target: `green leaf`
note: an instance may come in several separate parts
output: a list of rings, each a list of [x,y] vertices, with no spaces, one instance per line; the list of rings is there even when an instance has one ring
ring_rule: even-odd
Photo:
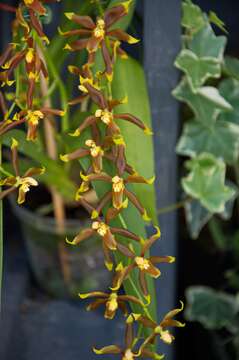
[[[197,239],[201,230],[208,222],[213,215],[212,213],[208,211],[205,207],[202,206],[198,200],[192,200],[194,201],[186,202],[184,208],[185,208],[185,212],[188,230],[192,239]]]
[[[239,151],[239,126],[222,120],[218,120],[215,124],[209,125],[203,124],[195,121],[191,121],[184,126],[183,131],[176,148],[178,154],[193,157],[203,152],[207,152],[211,153],[217,157],[221,157],[229,164],[233,164],[238,159]]]
[[[115,66],[115,74],[112,87],[113,91],[113,98],[119,99],[128,96],[128,103],[121,105],[115,109],[115,113],[130,113],[141,119],[150,129],[152,127],[150,109],[144,72],[141,66],[136,60],[130,58],[126,60],[118,60]],[[145,133],[134,125],[122,120],[118,122],[127,145],[126,152],[127,160],[136,170],[139,174],[147,178],[151,178],[155,174],[154,163],[153,138],[150,136],[145,135]],[[134,185],[133,188],[139,199],[144,205],[149,215],[155,224],[157,224],[156,197],[155,190],[153,185]]]
[[[229,56],[225,56],[223,67],[223,70],[227,75],[232,77],[236,79],[237,80],[239,80],[239,60],[236,58],[231,57]]]
[[[220,83],[219,90],[221,95],[226,99],[228,103],[230,103],[233,109],[233,111],[228,112],[224,112],[220,115],[219,119],[222,119],[229,122],[239,125],[239,81],[235,79],[231,78],[229,78],[224,80]]]
[[[11,144],[11,139],[14,138],[19,142],[19,152],[32,159],[38,164],[46,168],[45,174],[41,175],[41,181],[49,186],[55,187],[65,198],[69,200],[73,200],[75,195],[76,189],[75,185],[72,182],[65,171],[64,166],[56,161],[51,159],[46,156],[44,151],[40,146],[39,142],[34,142],[26,141],[26,136],[24,131],[18,130],[12,130],[2,136],[2,143],[10,148]]]
[[[205,83],[207,79],[212,78],[219,78],[221,74],[221,67],[219,63],[216,59],[212,58],[203,57],[199,57],[192,51],[187,49],[183,49],[178,56],[175,62],[175,66],[184,72],[187,76],[191,87],[194,92],[201,86]]]
[[[199,32],[195,34],[193,38],[189,43],[188,48],[193,52],[200,58],[212,58],[217,61],[221,63],[223,59],[223,56],[227,40],[225,36],[216,36],[213,31],[211,26],[208,23],[208,25],[202,28]]]
[[[225,23],[221,20],[215,12],[211,11],[209,13],[209,21],[215,25],[219,28],[224,32],[227,34],[228,32],[225,27]]]
[[[211,89],[211,86],[208,92],[208,87],[200,88],[198,93],[193,93],[185,77],[175,89],[174,88],[173,94],[175,98],[186,103],[190,107],[194,113],[197,121],[209,126],[210,124],[215,122],[220,112],[225,111],[231,111],[232,109],[230,103],[225,100],[220,94],[216,88]]]
[[[196,5],[190,2],[183,2],[182,5],[182,12],[183,10],[182,18],[182,22],[181,20],[182,26],[183,26],[193,32],[197,32],[198,31],[206,24],[206,20],[204,15],[199,6]]]
[[[186,296],[188,304],[186,310],[186,318],[191,321],[197,321],[201,323],[205,328],[210,329],[216,330],[225,327],[229,326],[234,321],[235,317],[238,312],[238,304],[235,297],[226,293],[222,292],[218,292],[208,287],[200,286],[193,286],[188,288],[186,292]]]
[[[219,213],[225,210],[225,203],[234,196],[235,190],[230,187],[225,185],[225,175],[226,165],[221,159],[217,159],[211,154],[203,153],[197,157],[191,160],[187,161],[186,166],[190,171],[188,175],[182,179],[182,184],[183,188],[186,193],[194,198],[199,200],[201,204],[211,212]]]

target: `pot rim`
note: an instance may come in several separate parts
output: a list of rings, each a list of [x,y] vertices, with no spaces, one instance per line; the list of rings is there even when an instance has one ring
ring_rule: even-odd
[[[23,206],[18,205],[16,201],[16,197],[14,195],[10,195],[8,199],[11,205],[13,212],[20,221],[27,224],[35,227],[43,232],[56,234],[57,233],[63,234],[68,232],[68,231],[72,232],[76,232],[90,224],[90,219],[65,219],[64,227],[65,228],[61,230],[57,229],[57,223],[54,217],[44,216],[33,211]]]

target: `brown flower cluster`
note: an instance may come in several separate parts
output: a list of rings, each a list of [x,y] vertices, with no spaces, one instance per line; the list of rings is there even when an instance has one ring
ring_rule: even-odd
[[[71,106],[89,100],[94,106],[94,113],[84,119],[71,135],[80,139],[84,135],[84,145],[73,152],[61,155],[61,159],[66,162],[77,159],[87,158],[90,164],[81,175],[82,182],[76,194],[76,199],[88,212],[92,220],[91,226],[83,230],[72,240],[67,240],[68,244],[77,245],[95,235],[101,239],[106,268],[110,271],[114,270],[113,282],[109,292],[96,291],[88,294],[80,294],[81,299],[95,298],[88,306],[87,310],[93,310],[101,306],[105,306],[105,318],[112,319],[119,308],[128,317],[126,323],[126,338],[124,347],[111,345],[99,350],[93,349],[98,354],[119,354],[123,360],[131,360],[137,357],[148,357],[160,360],[163,356],[154,353],[154,345],[158,336],[163,341],[170,344],[174,338],[167,328],[173,326],[184,326],[173,318],[183,307],[168,313],[159,325],[152,319],[148,309],[150,298],[147,282],[147,277],[158,278],[161,273],[156,264],[174,262],[174,258],[170,256],[148,256],[151,247],[160,236],[160,230],[156,226],[156,233],[146,240],[142,238],[125,227],[115,227],[112,223],[116,218],[120,219],[130,201],[142,216],[142,220],[150,221],[145,208],[131,189],[130,184],[145,184],[152,185],[154,178],[146,179],[137,173],[127,161],[125,149],[127,145],[121,132],[120,125],[121,121],[128,121],[143,130],[146,135],[152,135],[151,131],[140,119],[129,113],[115,114],[114,108],[127,100],[113,99],[111,93],[111,84],[114,73],[114,65],[117,55],[127,57],[121,47],[121,42],[136,43],[135,39],[123,31],[117,28],[117,21],[128,13],[131,1],[125,1],[107,10],[94,20],[88,16],[83,16],[72,13],[66,13],[67,18],[80,27],[66,32],[59,30],[64,37],[79,36],[77,40],[67,43],[65,49],[76,51],[86,50],[88,54],[88,62],[80,68],[71,65],[68,70],[79,77],[79,85],[80,95],[70,102]],[[127,294],[122,294],[121,287],[135,270],[139,275],[139,283],[142,296],[138,297]],[[96,182],[102,182],[106,191],[94,206],[87,201],[85,194],[90,188],[95,186]],[[105,67],[103,71],[94,75],[93,67],[97,51],[101,53]],[[133,332],[136,323],[141,327],[147,328],[150,335],[144,337],[144,331],[138,336],[134,337]],[[124,261],[116,264],[111,255],[119,251],[124,257]],[[129,314],[129,304],[135,304],[142,312]],[[139,253],[135,250],[134,243],[139,245],[141,249]],[[105,81],[102,87],[102,77]]]
[[[15,96],[9,109],[7,101],[2,92],[0,94],[0,104],[3,115],[3,119],[0,123],[0,136],[12,129],[24,123],[27,125],[27,140],[32,141],[36,140],[39,123],[47,116],[54,115],[62,116],[64,112],[60,110],[39,106],[40,92],[40,75],[48,80],[48,72],[38,44],[37,39],[41,42],[50,43],[43,30],[40,17],[48,15],[44,4],[56,1],[50,0],[41,1],[37,0],[24,0],[15,8],[1,4],[0,9],[15,12],[16,16],[13,25],[13,41],[8,45],[3,53],[0,57],[0,84],[4,91],[6,87],[11,87],[15,86]],[[6,178],[1,181],[1,185],[9,187],[8,189],[2,192],[0,196],[2,198],[19,188],[18,204],[25,202],[25,195],[29,190],[30,186],[35,186],[39,183],[31,176],[42,174],[42,169],[29,169],[21,178],[19,174],[17,149],[18,145],[17,141],[13,138],[12,145],[12,163],[15,175],[8,174]],[[25,86],[24,90],[19,94],[18,89],[20,81]]]

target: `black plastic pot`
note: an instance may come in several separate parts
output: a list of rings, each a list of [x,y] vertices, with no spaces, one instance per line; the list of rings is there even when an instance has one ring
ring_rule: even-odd
[[[86,240],[77,246],[68,245],[65,240],[67,238],[71,239],[82,229],[90,225],[88,219],[78,220],[66,220],[63,232],[58,230],[56,222],[53,218],[40,216],[36,213],[24,207],[17,205],[13,197],[11,200],[14,212],[20,221],[27,249],[30,265],[35,278],[40,287],[55,297],[75,297],[80,292],[88,292],[93,290],[106,289],[111,279],[110,273],[105,268],[100,238],[94,237]]]

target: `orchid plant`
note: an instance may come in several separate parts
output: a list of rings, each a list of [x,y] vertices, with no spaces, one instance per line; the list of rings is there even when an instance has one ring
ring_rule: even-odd
[[[172,343],[174,337],[168,328],[185,326],[182,323],[173,319],[184,307],[170,311],[158,325],[156,317],[156,302],[153,280],[159,278],[161,273],[156,264],[174,262],[174,257],[161,255],[150,256],[151,247],[160,238],[160,230],[157,224],[152,185],[155,179],[149,171],[147,178],[139,173],[136,161],[130,162],[138,156],[137,151],[144,151],[143,144],[147,141],[147,148],[152,148],[151,132],[149,119],[141,119],[129,111],[132,93],[123,87],[124,97],[117,96],[119,85],[119,72],[129,68],[131,75],[138,66],[127,54],[122,47],[123,43],[136,44],[139,40],[125,32],[124,28],[130,21],[134,4],[132,0],[120,2],[114,1],[106,5],[97,0],[89,2],[85,0],[85,8],[79,6],[82,13],[66,11],[65,16],[68,22],[63,22],[55,39],[59,40],[51,43],[44,31],[43,23],[49,15],[49,4],[57,1],[23,0],[16,9],[0,3],[0,9],[11,11],[16,15],[13,25],[13,39],[0,58],[1,71],[0,78],[3,90],[15,87],[15,92],[1,91],[1,108],[3,119],[0,125],[0,133],[3,145],[11,146],[14,175],[6,167],[1,167],[1,172],[4,176],[0,185],[9,187],[1,192],[1,198],[18,189],[18,204],[25,202],[25,196],[32,186],[38,186],[38,178],[48,186],[51,192],[54,212],[59,228],[64,228],[64,206],[68,199],[73,200],[89,213],[90,226],[82,230],[72,239],[65,239],[69,246],[80,246],[81,242],[96,234],[101,241],[106,268],[114,274],[109,293],[98,290],[87,294],[79,294],[80,298],[97,298],[88,306],[88,310],[94,310],[103,304],[105,307],[105,319],[113,319],[117,310],[121,309],[126,318],[126,335],[125,346],[112,345],[99,349],[93,349],[96,354],[118,354],[123,360],[131,360],[136,357],[149,357],[153,359],[160,359],[164,357],[156,353],[156,344],[157,338],[168,344]],[[76,98],[71,99],[57,67],[52,59],[60,42],[62,52],[75,54],[75,59],[81,57],[81,64],[68,65],[69,72],[77,77],[79,84],[76,90],[80,92]],[[25,159],[18,160],[18,151],[41,163],[41,168],[30,167],[20,175],[19,163],[26,167]],[[52,107],[52,96],[56,87],[59,91],[61,103],[60,109]],[[154,223],[156,233],[148,238],[145,231],[145,222]],[[70,171],[75,165],[80,173],[77,186],[72,180]],[[87,195],[92,188],[96,192],[97,202],[93,204]],[[140,147],[131,149],[136,137],[140,138]],[[56,126],[55,117],[62,117],[62,125]],[[72,106],[77,107],[71,124]],[[145,205],[143,201],[146,197],[153,200]],[[133,335],[133,328],[137,329],[137,335]],[[120,290],[123,286],[125,294]],[[66,37],[68,42],[64,43]]]

